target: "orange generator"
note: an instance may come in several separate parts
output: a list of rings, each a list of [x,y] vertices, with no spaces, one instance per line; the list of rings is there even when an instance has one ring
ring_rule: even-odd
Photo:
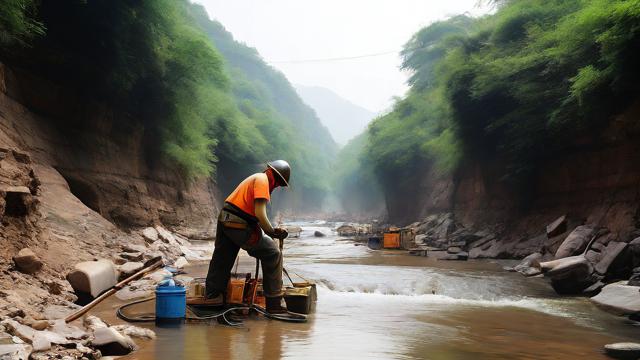
[[[388,249],[399,249],[401,246],[400,237],[400,233],[396,232],[389,232],[383,234],[383,248]]]

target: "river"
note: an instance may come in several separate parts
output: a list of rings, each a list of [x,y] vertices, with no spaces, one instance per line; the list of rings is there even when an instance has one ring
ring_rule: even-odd
[[[640,340],[637,328],[594,307],[586,298],[558,297],[544,279],[523,277],[503,270],[503,263],[492,261],[449,262],[411,256],[402,251],[374,251],[339,237],[331,230],[334,224],[302,223],[304,231],[300,239],[287,239],[285,247],[285,268],[318,283],[318,300],[315,312],[306,324],[293,324],[251,317],[238,329],[217,324],[189,323],[177,328],[159,328],[149,324],[157,333],[157,339],[143,343],[141,349],[126,358],[131,359],[445,359],[608,359],[601,351],[603,345],[612,342]],[[189,268],[190,276],[203,276],[207,264],[200,264]],[[326,233],[327,237],[313,237],[315,229]],[[102,308],[101,313],[111,312],[114,304]]]

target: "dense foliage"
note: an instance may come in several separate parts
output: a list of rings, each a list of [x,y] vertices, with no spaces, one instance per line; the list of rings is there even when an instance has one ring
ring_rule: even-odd
[[[495,14],[476,19],[460,16],[432,24],[415,34],[402,51],[403,67],[411,73],[409,94],[397,102],[389,113],[377,119],[369,128],[369,141],[363,153],[387,190],[402,185],[397,179],[404,181],[422,174],[414,170],[434,165],[442,172],[455,172],[463,159],[505,163],[503,179],[518,182],[532,174],[544,157],[571,144],[570,139],[578,133],[597,132],[607,124],[612,115],[622,110],[638,96],[640,75],[637,65],[640,59],[640,0],[522,0],[502,2]]]
[[[304,105],[284,76],[264,63],[255,50],[235,42],[219,23],[210,20],[202,7],[183,0],[125,1],[93,0],[84,1],[68,0],[11,0],[0,7],[0,54],[3,59],[56,82],[90,100],[103,101],[128,114],[120,121],[140,123],[144,126],[147,145],[151,153],[161,153],[170,162],[178,165],[187,178],[216,174],[220,184],[229,186],[270,159],[280,158],[289,159],[294,168],[292,182],[298,194],[304,191],[321,197],[328,188],[322,174],[327,171],[336,147],[327,130],[323,127],[311,109]]]

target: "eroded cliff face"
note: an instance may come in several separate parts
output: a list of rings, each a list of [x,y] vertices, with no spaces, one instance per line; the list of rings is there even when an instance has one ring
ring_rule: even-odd
[[[429,167],[414,189],[401,191],[393,196],[386,197],[391,221],[407,223],[423,219],[433,214],[452,213],[456,223],[474,229],[492,229],[503,243],[529,243],[528,248],[516,254],[507,252],[501,256],[521,256],[528,251],[544,245],[553,250],[561,239],[550,245],[544,235],[545,226],[565,214],[572,225],[583,224],[605,227],[620,240],[627,241],[640,226],[640,100],[621,115],[612,120],[607,128],[595,134],[582,134],[571,140],[563,150],[544,160],[537,174],[529,179],[527,186],[516,191],[501,181],[503,171],[498,158],[487,161],[467,161],[455,176],[442,176]],[[538,236],[539,241],[531,241]]]
[[[166,166],[148,151],[150,138],[143,128],[125,114],[115,112],[101,104],[84,100],[86,98],[23,72],[0,65],[0,147],[15,150],[30,156],[36,177],[42,182],[42,207],[55,223],[60,216],[71,222],[83,217],[85,212],[93,212],[104,226],[126,229],[157,224],[162,224],[190,238],[207,239],[213,238],[215,230],[215,216],[217,211],[216,186],[209,180],[201,180],[190,184],[185,182],[178,170]]]

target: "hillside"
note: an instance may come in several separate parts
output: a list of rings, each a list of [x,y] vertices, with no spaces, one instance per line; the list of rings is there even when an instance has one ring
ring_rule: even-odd
[[[502,243],[514,245],[538,237],[540,228],[564,214],[578,222],[608,228],[626,242],[638,227],[638,169],[636,164],[638,137],[637,127],[640,74],[636,66],[640,52],[640,32],[637,25],[640,13],[637,1],[525,1],[501,3],[495,14],[475,19],[462,15],[424,27],[410,39],[402,52],[404,69],[410,72],[410,91],[406,97],[396,102],[391,112],[375,120],[369,127],[359,162],[375,175],[383,189],[389,220],[400,223],[409,223],[433,214],[451,213],[457,221],[472,227],[500,229]],[[502,256],[514,255],[507,250]]]
[[[375,117],[374,113],[343,98],[339,95],[329,89],[316,86],[310,86],[296,85],[296,90],[302,99],[313,108],[324,125],[328,128],[336,142],[343,145],[365,130],[370,121]]]

